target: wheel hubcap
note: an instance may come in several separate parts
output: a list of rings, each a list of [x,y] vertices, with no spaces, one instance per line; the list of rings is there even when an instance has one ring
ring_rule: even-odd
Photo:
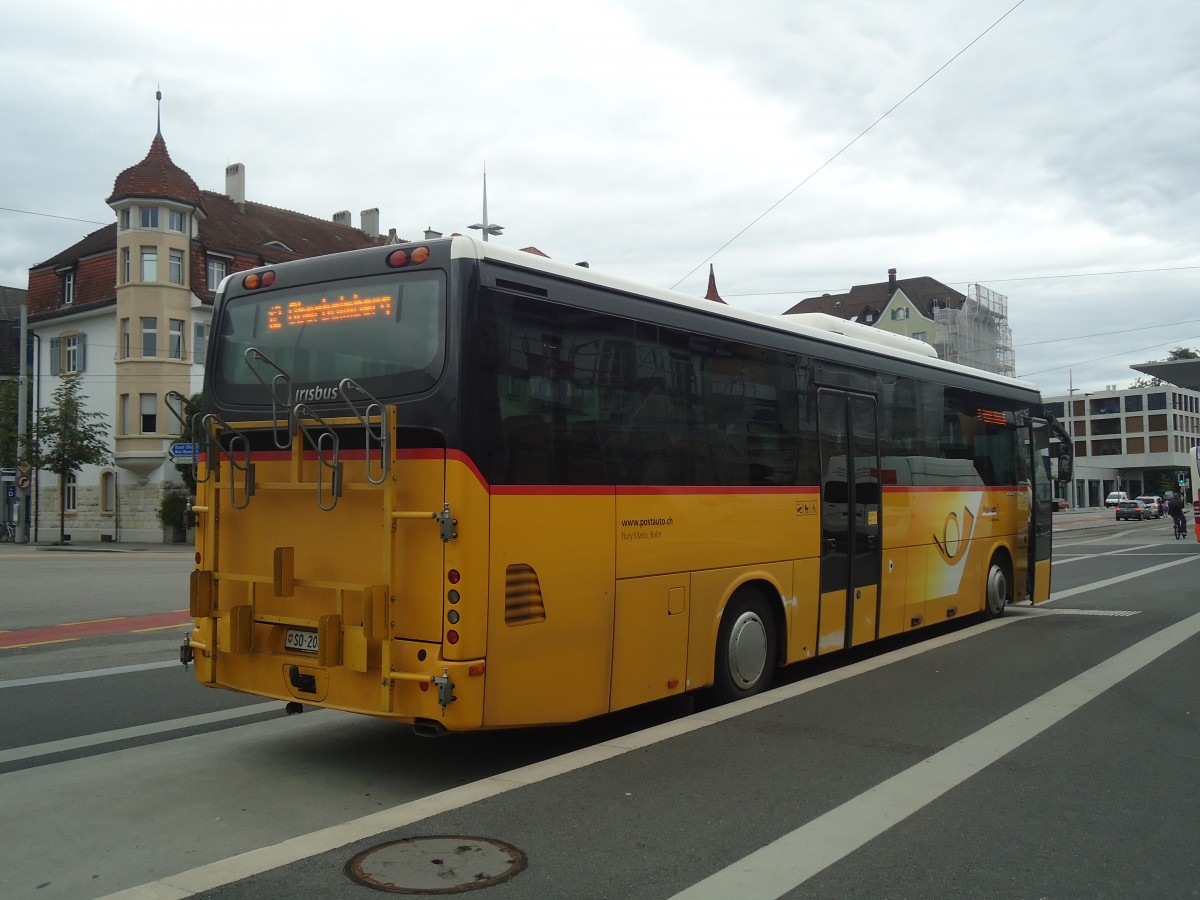
[[[1007,588],[1005,575],[1002,569],[998,566],[993,565],[990,569],[988,579],[988,600],[989,610],[994,614],[1000,613],[1006,605],[1007,599]]]
[[[761,678],[765,670],[767,661],[767,634],[765,625],[762,620],[756,613],[748,611],[741,614],[734,623],[730,633],[728,653],[730,676],[741,689],[752,688]]]

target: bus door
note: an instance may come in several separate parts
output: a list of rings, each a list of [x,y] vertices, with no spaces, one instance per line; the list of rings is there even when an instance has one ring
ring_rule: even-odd
[[[1030,489],[1028,501],[1030,505],[1027,588],[1029,598],[1036,604],[1049,599],[1052,546],[1053,486],[1054,486],[1049,443],[1050,429],[1046,420],[1034,418],[1029,421],[1026,438],[1026,460]]]
[[[877,428],[877,402],[873,396],[823,388],[818,393],[818,421],[821,461],[821,541],[819,633],[819,654],[875,640],[878,632],[882,548],[880,467]]]

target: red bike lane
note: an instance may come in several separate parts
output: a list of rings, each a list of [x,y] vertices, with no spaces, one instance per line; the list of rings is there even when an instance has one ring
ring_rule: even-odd
[[[189,610],[184,610],[140,616],[117,617],[68,623],[4,632],[0,632],[0,649],[7,649],[65,642],[100,635],[146,631],[182,626],[192,621]]]

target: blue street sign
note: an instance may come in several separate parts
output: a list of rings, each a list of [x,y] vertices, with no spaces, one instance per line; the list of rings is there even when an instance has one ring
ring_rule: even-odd
[[[197,453],[197,444],[191,443],[176,442],[171,445],[169,451],[169,455],[174,458],[185,458],[192,459]]]

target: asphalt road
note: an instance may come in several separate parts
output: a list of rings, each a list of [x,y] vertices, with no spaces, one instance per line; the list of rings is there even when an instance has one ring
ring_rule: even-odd
[[[1172,541],[1166,522],[1114,523],[1106,513],[1058,513],[1053,600],[1035,610],[1015,608],[996,625],[968,625],[789,672],[784,686],[756,700],[696,713],[686,699],[576,726],[425,740],[389,723],[324,711],[286,718],[277,704],[199,687],[174,660],[182,629],[85,635],[61,644],[0,647],[0,800],[6,826],[0,849],[0,897],[94,897],[124,890],[135,897],[377,897],[344,870],[355,855],[391,841],[440,835],[503,841],[524,855],[523,870],[473,897],[1200,897],[1198,790],[1200,691],[1200,544]],[[181,609],[179,587],[192,563],[187,553],[55,554],[27,550],[0,555],[0,629],[23,629],[87,618],[148,617]],[[366,858],[394,873],[431,865],[429,856],[388,863],[395,845]],[[13,600],[13,585],[48,598],[41,607]]]

